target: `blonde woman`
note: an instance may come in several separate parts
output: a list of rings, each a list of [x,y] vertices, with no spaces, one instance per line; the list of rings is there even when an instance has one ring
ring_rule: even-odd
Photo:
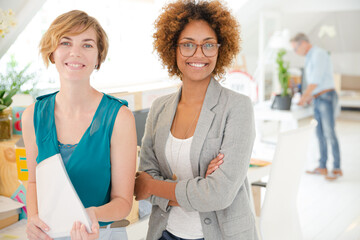
[[[65,167],[70,179],[92,222],[92,233],[88,233],[82,223],[75,222],[71,231],[71,239],[127,239],[124,230],[111,228],[111,222],[125,218],[131,210],[134,184],[136,149],[136,135],[134,118],[125,101],[119,100],[98,91],[90,85],[90,76],[95,69],[99,70],[101,65],[104,61],[108,50],[108,42],[106,34],[96,19],[81,11],[74,10],[57,17],[43,36],[40,45],[40,51],[46,66],[50,62],[56,66],[60,80],[60,91],[47,95],[39,97],[36,103],[27,108],[23,115],[23,133],[26,150],[29,173],[29,179],[27,195],[28,214],[27,233],[29,239],[51,239],[46,233],[50,228],[38,217],[35,168],[38,163],[55,154],[60,153],[63,159]]]

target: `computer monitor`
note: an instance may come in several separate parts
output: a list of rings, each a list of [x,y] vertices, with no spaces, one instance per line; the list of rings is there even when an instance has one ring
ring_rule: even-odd
[[[144,135],[145,127],[145,125],[146,121],[149,110],[150,109],[145,109],[141,110],[133,111],[133,113],[135,120],[137,136],[137,145],[140,146],[141,146],[141,141]]]
[[[302,95],[305,91],[307,87],[306,75],[305,70],[304,68],[301,68],[301,81],[300,92]]]

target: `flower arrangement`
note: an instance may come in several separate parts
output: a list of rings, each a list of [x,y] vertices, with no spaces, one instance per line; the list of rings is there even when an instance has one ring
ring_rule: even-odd
[[[9,93],[15,90],[15,93],[34,94],[36,95],[36,86],[38,82],[36,78],[36,73],[34,72],[29,73],[28,69],[30,68],[30,63],[25,66],[24,68],[20,68],[19,64],[16,60],[14,55],[10,55],[10,59],[7,63],[6,73],[0,73],[0,94],[2,90],[8,93]]]
[[[10,9],[6,11],[0,8],[0,35],[3,39],[5,37],[5,33],[6,35],[9,31],[10,27],[14,27],[16,25],[16,21],[14,12]]]
[[[12,121],[11,117],[12,113],[12,109],[10,107],[13,101],[13,96],[18,93],[33,93],[37,82],[35,73],[27,73],[30,63],[23,68],[18,68],[18,63],[12,55],[10,60],[7,64],[7,70],[5,74],[0,73],[0,140],[10,139],[12,135]]]

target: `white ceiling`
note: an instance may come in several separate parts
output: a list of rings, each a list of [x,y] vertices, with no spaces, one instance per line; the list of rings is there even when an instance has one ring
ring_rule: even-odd
[[[360,0],[225,0],[231,8],[233,8],[239,20],[242,27],[243,49],[243,54],[253,54],[257,55],[258,50],[259,22],[260,13],[267,12],[274,12],[281,16],[281,27],[289,29],[291,36],[300,31],[308,34],[314,44],[320,45],[333,52],[343,52],[360,51]],[[0,38],[0,58],[5,52],[46,0],[0,0],[0,8],[5,9],[12,8],[16,15],[18,23],[15,29],[8,34],[4,38]],[[333,26],[337,34],[333,39],[327,36],[320,38],[317,36],[322,25]],[[151,0],[158,5],[162,5],[169,1],[166,0]]]
[[[14,27],[8,32],[4,38],[0,38],[0,58],[5,54],[8,49],[16,39],[19,34],[20,34],[36,13],[41,7],[46,0],[0,0],[0,8],[4,10],[12,9],[15,14],[16,19],[17,23],[15,27]]]
[[[236,11],[236,14],[242,27],[243,49],[243,54],[258,54],[259,19],[261,13],[272,13],[280,16],[281,29],[289,29],[291,37],[298,32],[303,32],[309,36],[313,44],[322,46],[332,52],[343,52],[360,51],[360,0],[315,0],[270,0],[248,0],[241,8]],[[336,36],[332,39],[327,35],[321,38],[318,37],[320,29],[323,25],[329,26],[334,28],[336,32]],[[236,0],[227,0],[231,2]]]

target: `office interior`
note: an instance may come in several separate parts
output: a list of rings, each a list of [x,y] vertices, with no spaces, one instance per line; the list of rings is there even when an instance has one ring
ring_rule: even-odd
[[[252,185],[252,205],[257,221],[258,239],[351,240],[360,240],[360,153],[358,149],[360,143],[360,1],[354,0],[224,0],[241,25],[241,51],[221,81],[221,85],[250,97],[253,103],[256,128],[256,137],[248,177]],[[10,61],[15,61],[17,69],[24,69],[35,77],[23,86],[33,90],[31,94],[16,94],[11,105],[13,126],[11,138],[0,141],[0,196],[17,198],[20,203],[26,194],[27,179],[26,170],[26,156],[21,139],[21,113],[25,107],[33,103],[36,96],[53,92],[59,89],[58,75],[54,66],[45,67],[38,52],[38,45],[41,37],[55,17],[67,11],[79,9],[98,19],[109,36],[109,54],[100,71],[95,71],[91,77],[91,83],[96,89],[127,101],[135,117],[137,132],[137,143],[140,149],[147,115],[153,101],[160,96],[176,92],[181,85],[181,80],[169,78],[152,47],[153,24],[167,0],[105,0],[101,1],[71,0],[0,0],[0,68],[0,74],[6,76]],[[304,74],[305,58],[296,55],[289,41],[298,32],[303,32],[308,36],[312,44],[328,51],[333,65],[335,88],[339,98],[336,116],[336,132],[339,138],[343,176],[331,182],[320,176],[306,174],[305,171],[317,167],[319,155],[314,123],[313,105],[299,106],[297,104],[306,85]],[[284,60],[289,63],[290,87],[292,101],[290,110],[278,110],[270,108],[276,96],[280,91],[276,58],[280,49],[285,49]],[[148,205],[134,201],[132,212],[123,222],[130,240],[141,240],[146,238],[150,211]],[[17,212],[15,217],[6,213],[6,209],[0,205],[0,239],[26,239],[26,219]],[[290,230],[296,232],[296,239],[282,235]],[[9,15],[9,10],[11,17],[7,26],[1,24],[2,19]],[[331,169],[333,159],[329,153],[328,169]],[[307,138],[300,134],[304,131],[308,133]]]

